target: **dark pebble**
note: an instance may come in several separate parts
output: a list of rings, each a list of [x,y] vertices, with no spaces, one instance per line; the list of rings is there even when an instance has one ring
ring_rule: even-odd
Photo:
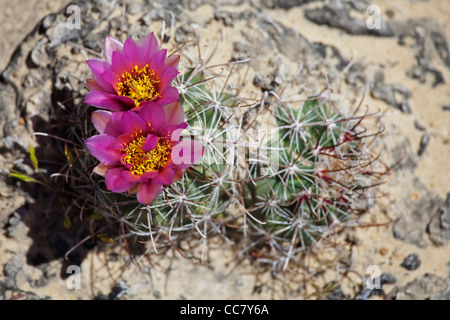
[[[396,283],[397,279],[392,275],[387,273],[383,273],[380,278],[380,281],[381,285],[387,284],[391,284]]]
[[[416,120],[414,123],[414,125],[417,130],[424,131],[427,129],[423,126]]]
[[[408,270],[412,271],[417,269],[420,266],[421,262],[417,254],[411,254],[407,256],[402,263],[401,266]]]
[[[419,150],[418,148],[418,153],[417,153],[419,156],[423,154],[430,140],[430,135],[428,133],[424,133],[422,136],[420,143]]]
[[[129,288],[125,282],[121,280],[113,287],[113,288],[111,292],[109,293],[108,298],[110,300],[117,300],[121,298],[125,295],[128,294]]]

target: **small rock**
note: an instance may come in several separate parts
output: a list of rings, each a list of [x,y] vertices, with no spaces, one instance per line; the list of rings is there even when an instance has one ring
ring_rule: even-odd
[[[442,205],[436,212],[432,217],[427,227],[427,231],[429,235],[430,240],[436,245],[444,245],[450,241],[450,193],[447,193],[446,201]]]
[[[103,0],[93,0],[92,3],[93,3],[93,7],[92,11],[101,13],[101,18],[104,18],[110,15],[116,5],[117,1]]]
[[[383,256],[387,255],[389,252],[389,250],[385,247],[381,247],[379,251],[379,253]]]
[[[368,300],[371,296],[376,295],[380,296],[385,297],[386,295],[382,288],[370,288],[366,287],[362,289],[362,290],[355,298],[355,300]],[[379,282],[381,286],[385,285],[386,284],[392,284],[396,282],[397,281],[395,277],[390,274],[386,273],[383,273],[380,277]]]
[[[437,195],[421,183],[419,179],[414,179],[412,184],[419,195],[419,201],[411,201],[407,202],[408,207],[406,209],[408,214],[398,220],[394,223],[393,230],[394,237],[401,240],[415,245],[419,247],[424,248],[430,244],[431,242],[426,235],[427,231],[427,227],[432,216],[441,205],[442,201]]]
[[[63,43],[65,43],[71,41],[76,42],[78,38],[78,33],[76,29],[71,29],[67,27],[66,22],[61,22],[49,29],[48,28],[47,34],[50,40],[49,48],[53,48]]]
[[[160,298],[161,300],[161,294],[158,290],[154,290],[153,293],[154,297],[159,300]]]
[[[253,293],[255,293],[260,294],[262,291],[262,285],[255,285],[253,289]],[[300,288],[299,291],[300,293]]]
[[[428,133],[424,133],[421,138],[420,145],[417,153],[420,157],[424,152],[429,143],[430,139],[430,135]]]
[[[33,65],[29,67],[39,67],[39,66],[43,67],[47,66],[50,62],[50,60],[46,51],[46,47],[48,43],[48,42],[47,38],[41,38],[36,44],[32,50],[30,54],[30,59],[33,64]]]
[[[255,75],[253,80],[253,84],[258,87],[260,87],[262,91],[271,91],[275,90],[274,86],[273,85],[266,82],[261,75]]]
[[[279,48],[279,52],[281,52],[292,61],[297,62],[299,55],[303,54],[306,52],[312,52],[313,48],[312,44],[301,34],[296,29],[287,27],[282,24],[275,22],[268,17],[261,15],[257,21],[258,26],[269,36],[270,40],[269,45],[273,45]]]
[[[41,31],[45,32],[48,28],[49,29],[56,19],[57,15],[55,14],[49,14],[42,20],[41,27]]]
[[[450,287],[448,287],[445,291],[441,292],[439,292],[431,294],[430,299],[431,300],[450,300]]]
[[[345,241],[351,244],[352,245],[356,245],[356,246],[361,244],[361,240],[353,234],[351,233],[350,233],[346,235]]]
[[[401,85],[392,84],[386,84],[381,81],[375,81],[373,89],[372,87],[371,93],[374,98],[379,99],[384,101],[393,107],[394,107],[405,113],[411,114],[411,111],[408,101],[411,95],[410,91],[405,87]]]
[[[436,276],[432,274],[426,274],[408,283],[403,287],[401,287],[396,295],[396,300],[424,300],[431,299],[432,295],[435,298],[440,297],[447,290],[450,285],[450,280]]]
[[[177,29],[175,33],[175,41],[179,43],[182,43],[188,40],[190,36],[194,34],[193,31],[192,27],[191,27],[188,25],[183,25],[178,28]]]
[[[244,283],[242,279],[236,279],[234,284],[236,285],[234,286],[242,286]]]
[[[407,256],[402,263],[401,266],[408,270],[412,271],[418,269],[421,263],[417,254],[411,254]]]
[[[389,25],[383,19],[380,23],[380,27],[371,29],[368,26],[367,21],[359,19],[353,18],[350,15],[350,10],[347,8],[342,0],[331,1],[331,4],[318,8],[309,9],[305,10],[305,17],[309,20],[320,25],[327,25],[333,28],[337,28],[354,35],[368,35],[386,37],[392,37],[394,34]]]
[[[142,12],[142,5],[140,3],[136,2],[132,1],[134,2],[129,3],[126,8],[128,14],[135,15],[141,12]]]
[[[385,284],[392,284],[397,282],[397,279],[392,275],[388,273],[383,273],[380,277],[380,282],[382,286]]]
[[[421,131],[425,131],[427,129],[416,120],[414,122],[414,126],[417,130]]]
[[[203,0],[189,0],[188,2],[188,6],[189,10],[194,11],[203,4]]]
[[[299,6],[301,6],[310,2],[315,1],[313,0],[274,0],[272,1],[263,1],[262,4],[270,8],[279,8],[287,10]]]
[[[19,213],[20,212],[15,211],[10,217],[7,224],[6,229],[6,236],[10,238],[13,237],[14,237],[14,232],[22,220],[22,218]]]
[[[111,292],[108,296],[109,300],[117,300],[121,298],[125,295],[129,293],[129,288],[125,281],[121,280],[119,280],[119,281],[113,288]]]
[[[23,267],[23,263],[21,259],[20,259],[18,255],[14,255],[10,260],[9,259],[5,265],[4,264],[3,274],[5,278],[5,287],[8,288],[15,288],[16,286],[16,278],[17,274],[21,271]]]
[[[450,68],[450,54],[448,45],[446,39],[445,35],[440,32],[431,32],[430,36],[433,42],[434,47],[435,47],[440,57],[445,64],[446,66]]]
[[[375,295],[384,297],[385,295],[384,291],[381,289],[374,289],[364,288],[355,298],[355,300],[367,300],[371,297]]]
[[[219,12],[215,12],[214,17],[216,20],[221,21],[223,22],[225,26],[229,27],[233,27],[234,23],[233,22],[233,17],[231,13],[229,12],[221,11],[217,11]]]

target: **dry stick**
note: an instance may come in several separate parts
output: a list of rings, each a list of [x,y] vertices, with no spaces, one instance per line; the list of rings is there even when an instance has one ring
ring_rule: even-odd
[[[179,249],[170,238],[166,233],[163,233],[163,236],[165,236],[169,242],[172,247],[184,258],[187,260],[189,260]]]
[[[48,137],[52,138],[66,142],[81,148],[83,148],[83,146],[76,143],[72,141],[56,136],[47,133],[41,132],[35,132],[31,135],[40,136]]]
[[[86,205],[89,198],[87,196],[86,199],[84,202],[80,211],[80,221],[83,222],[83,213]]]
[[[65,260],[69,261],[68,256],[68,255],[82,244],[91,238],[92,238],[92,235],[89,235],[84,238],[78,243],[66,252],[64,256]],[[114,223],[112,222],[107,225],[103,227],[96,231],[97,233],[100,232],[109,227]]]
[[[125,247],[129,255],[131,261],[135,266],[136,264],[131,254],[131,251],[129,250],[128,241],[127,241],[124,229],[124,225],[122,221],[120,222],[121,230],[123,237],[125,245]]]
[[[196,82],[197,83],[193,83],[185,87],[186,89],[191,87],[194,86],[195,86],[204,82],[206,82],[211,80],[220,76],[224,70],[223,68],[222,68],[220,73],[210,77],[211,78],[209,78]]]

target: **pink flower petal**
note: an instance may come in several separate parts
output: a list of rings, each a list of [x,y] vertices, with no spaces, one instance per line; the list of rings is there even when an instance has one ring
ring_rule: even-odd
[[[121,150],[125,149],[128,144],[133,141],[133,137],[132,134],[128,133],[126,133],[117,137],[115,141],[114,147],[119,150]]]
[[[151,134],[148,134],[144,143],[142,146],[142,150],[147,151],[145,152],[155,149],[158,144],[158,142],[160,138]]]
[[[184,117],[185,115],[181,104],[177,101],[170,104],[163,106],[165,113],[165,122],[167,126],[170,125],[177,125],[183,122],[184,122]]]
[[[159,173],[156,177],[152,179],[152,182],[156,184],[164,185],[168,185],[172,183],[175,175],[175,171],[170,167],[168,167],[159,172]]]
[[[158,170],[154,170],[152,171],[144,173],[141,177],[143,182],[147,180],[152,179],[158,175],[159,173],[159,171]]]
[[[186,169],[177,169],[179,170],[175,170],[175,174],[173,180],[173,182],[177,182],[178,181],[183,177],[185,170]]]
[[[85,60],[94,76],[97,77],[101,75],[104,71],[109,70],[110,70],[110,65],[103,60],[95,58],[90,59],[87,60]]]
[[[115,111],[120,111],[125,110],[124,104],[114,95],[108,93],[97,91],[91,91],[85,96],[84,103],[94,106],[103,108],[108,110]]]
[[[109,169],[112,167],[110,166],[104,165],[103,163],[99,163],[95,168],[94,166],[93,172],[99,175],[104,177]]]
[[[115,138],[111,136],[105,134],[96,135],[91,137],[85,141],[85,144],[92,156],[93,156],[102,163],[106,165],[110,165],[119,164],[120,160],[121,152],[114,147],[115,143]]]
[[[113,192],[114,192],[118,193],[127,191],[132,188],[135,184],[135,182],[131,182],[127,180],[123,179],[122,174],[125,170],[125,169],[121,167],[122,168],[116,168],[108,170],[105,177],[105,181],[107,189]]]
[[[104,61],[99,59],[90,59],[86,61],[93,75],[98,84],[105,92],[109,92],[110,93],[115,92],[114,88],[109,81],[108,81],[104,78],[103,74],[110,71],[110,65]]]
[[[112,62],[112,55],[114,51],[121,52],[122,52],[123,46],[122,42],[121,42],[117,39],[111,36],[107,36],[105,39],[104,43],[104,47],[103,54],[105,58],[105,61],[109,63],[110,65]]]
[[[144,54],[141,48],[133,39],[129,38],[125,41],[123,48],[123,51],[125,55],[128,59],[131,62],[135,65],[138,65],[139,69],[145,66]]]
[[[114,72],[109,70],[105,70],[101,75],[103,81],[109,83],[114,90],[109,93],[112,93],[117,94],[118,82],[119,78],[117,74]]]
[[[117,125],[112,122],[111,117],[111,112],[103,110],[96,110],[98,111],[93,112],[91,116],[91,120],[93,124],[97,131],[101,134],[106,134],[112,136],[117,136],[121,133],[120,129]]]
[[[173,67],[177,69],[180,59],[180,55],[173,55],[167,58],[166,57],[165,66],[168,67]]]
[[[133,173],[128,170],[125,170],[121,172],[122,178],[129,182],[136,183],[142,182],[141,176],[133,174]]]
[[[120,125],[122,132],[126,133],[130,133],[132,134],[138,132],[146,132],[147,126],[147,125],[138,114],[132,111],[127,111],[129,112],[124,112],[121,118]]]
[[[179,101],[179,94],[178,90],[174,87],[170,86],[168,86],[160,93],[162,97],[155,101],[161,105],[166,105],[176,101]]]
[[[154,201],[154,200],[161,192],[163,188],[163,186],[162,185],[154,184],[150,181],[149,182],[141,183],[139,184],[137,192],[137,198],[140,203],[147,205]]]
[[[156,170],[142,174],[141,176],[133,174],[132,172],[128,170],[124,170],[122,173],[122,176],[125,180],[136,183],[143,183],[148,182],[148,180],[153,178],[157,176],[159,172]]]
[[[179,72],[176,68],[172,67],[169,67],[165,68],[161,76],[161,80],[158,86],[158,90],[160,91],[164,91],[164,89],[168,86],[170,86],[173,80],[179,73]]]
[[[143,50],[146,63],[150,63],[150,59],[156,51],[160,50],[160,48],[157,40],[153,32],[149,35],[148,35],[141,40],[140,45]]]
[[[86,80],[87,88],[88,86],[89,91],[95,90],[96,91],[104,91],[104,90],[98,83],[95,79],[96,78],[91,78]]]
[[[111,119],[114,124],[120,127],[120,125],[121,119],[123,115],[126,111],[122,112],[113,112],[111,116]]]
[[[176,125],[169,125],[165,127],[164,126],[164,131],[161,132],[161,135],[164,136],[169,135],[172,142],[179,141],[183,131],[187,128],[188,124],[184,122],[181,123]]]
[[[151,58],[150,61],[149,65],[150,69],[154,71],[156,75],[160,77],[161,79],[163,69],[165,65],[165,60],[167,52],[167,51],[168,50],[164,49],[162,50],[156,51]]]
[[[185,139],[174,146],[171,156],[173,163],[173,168],[176,170],[183,169],[191,166],[199,160],[200,160],[203,154],[203,146],[199,143],[193,140]]]
[[[139,115],[145,123],[150,124],[150,128],[151,132],[155,132],[159,130],[163,126],[165,125],[165,113],[163,107],[158,104],[154,102],[145,102],[139,111]]]
[[[130,72],[133,66],[132,65],[130,61],[121,53],[117,52],[113,52],[112,57],[111,71],[115,73],[119,76],[123,74],[123,73],[127,71]]]
[[[136,108],[136,104],[135,103],[131,98],[124,96],[117,96],[118,101],[119,100],[126,106],[127,110],[131,110]]]

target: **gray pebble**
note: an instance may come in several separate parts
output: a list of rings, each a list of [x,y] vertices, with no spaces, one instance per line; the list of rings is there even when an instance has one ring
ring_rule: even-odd
[[[423,154],[425,150],[429,143],[430,139],[430,135],[428,133],[424,133],[421,138],[420,145],[417,153],[419,156]]]
[[[417,254],[411,254],[407,256],[402,263],[401,266],[408,270],[412,271],[418,269],[421,263]]]

